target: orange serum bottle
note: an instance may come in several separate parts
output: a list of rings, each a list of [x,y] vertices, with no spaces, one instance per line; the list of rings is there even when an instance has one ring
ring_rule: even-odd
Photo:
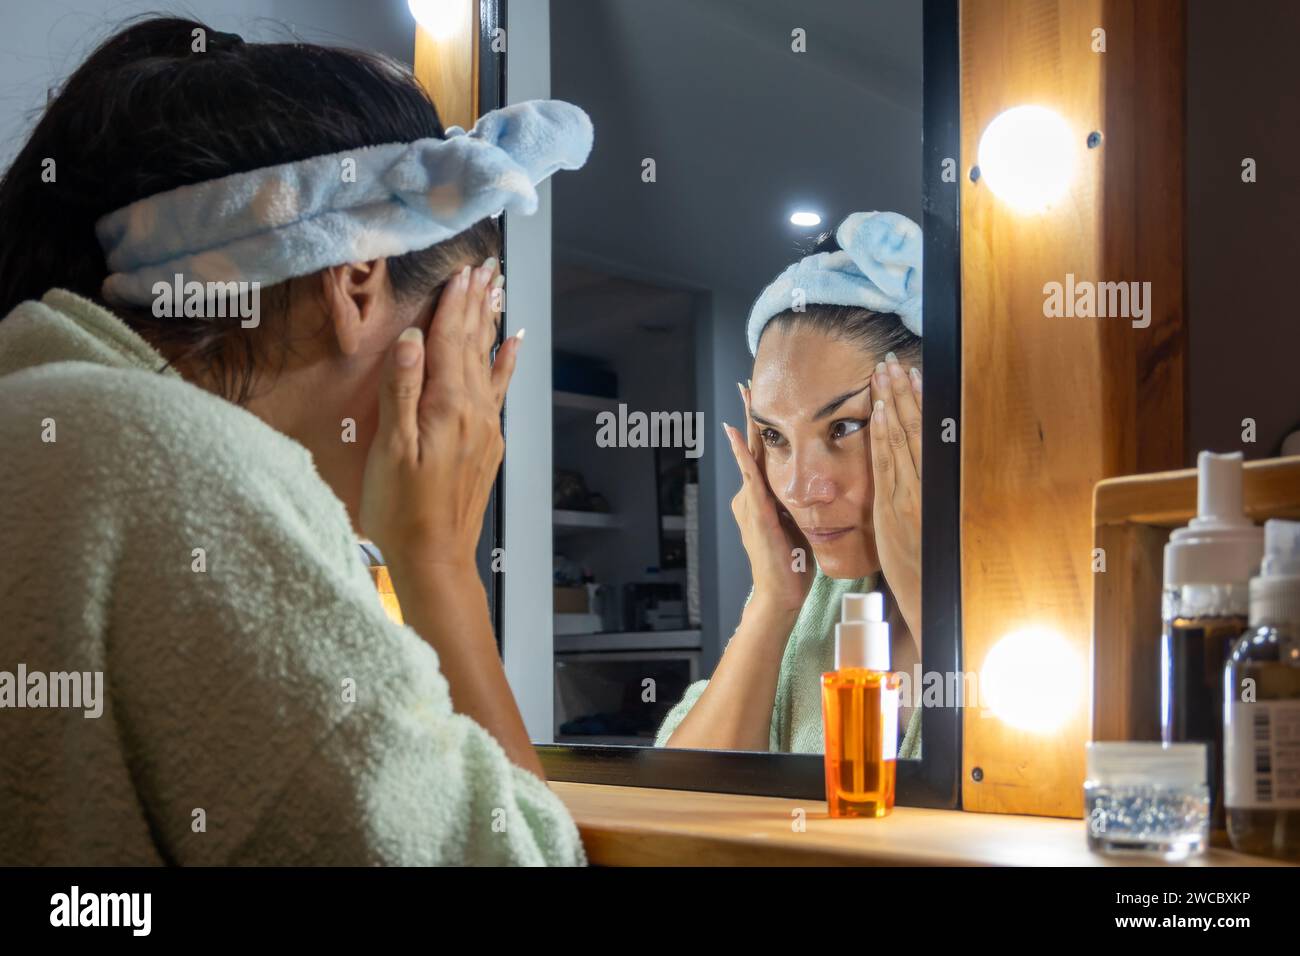
[[[884,598],[881,592],[843,595],[841,621],[835,628],[835,671],[822,674],[822,703],[825,740],[824,759],[827,801],[830,817],[883,817],[892,811],[895,795],[900,675],[890,672],[889,624],[884,620]]]

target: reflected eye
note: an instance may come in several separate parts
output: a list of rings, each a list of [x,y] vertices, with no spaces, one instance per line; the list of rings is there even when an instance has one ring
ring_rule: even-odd
[[[865,420],[849,419],[835,421],[831,426],[830,435],[831,439],[837,441],[860,430],[866,426]]]
[[[784,442],[783,436],[778,432],[770,428],[763,428],[760,432],[760,436],[765,445],[769,447],[777,447]]]

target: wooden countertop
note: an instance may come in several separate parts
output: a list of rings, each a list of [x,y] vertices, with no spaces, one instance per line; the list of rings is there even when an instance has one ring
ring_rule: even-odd
[[[1143,857],[1129,860],[1095,854],[1087,850],[1083,820],[896,807],[890,816],[878,819],[829,819],[825,801],[562,782],[550,782],[551,789],[567,804],[580,829],[591,865],[611,866],[744,865],[1007,865],[1046,866],[1159,865],[1159,861]],[[1270,866],[1276,861],[1215,848],[1185,864],[1199,866]],[[796,833],[792,825],[800,808],[805,812],[806,830]]]

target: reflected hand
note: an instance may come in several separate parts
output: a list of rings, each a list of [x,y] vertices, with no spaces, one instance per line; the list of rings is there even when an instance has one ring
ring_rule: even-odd
[[[783,509],[768,485],[764,468],[764,447],[758,427],[751,418],[749,390],[741,386],[740,391],[745,406],[746,438],[742,439],[739,431],[724,422],[723,427],[742,475],[742,487],[733,499],[732,508],[751,567],[754,585],[754,601],[767,602],[774,611],[797,614],[810,590],[813,576],[810,566],[814,558],[808,541],[789,514]]]
[[[921,372],[913,367],[908,374],[890,352],[885,363],[879,364],[872,378],[871,393],[875,400],[871,417],[869,451],[874,482],[873,521],[882,573],[912,634],[919,638],[921,631],[921,499],[922,447]]]

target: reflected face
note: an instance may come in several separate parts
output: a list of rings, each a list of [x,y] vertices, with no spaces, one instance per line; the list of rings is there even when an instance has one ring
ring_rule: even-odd
[[[870,468],[869,423],[872,404],[870,378],[877,362],[885,358],[806,326],[771,326],[763,333],[755,361],[751,388],[752,418],[763,440],[766,478],[773,493],[805,534],[823,572],[834,578],[858,578],[880,570],[872,521],[873,482]]]

